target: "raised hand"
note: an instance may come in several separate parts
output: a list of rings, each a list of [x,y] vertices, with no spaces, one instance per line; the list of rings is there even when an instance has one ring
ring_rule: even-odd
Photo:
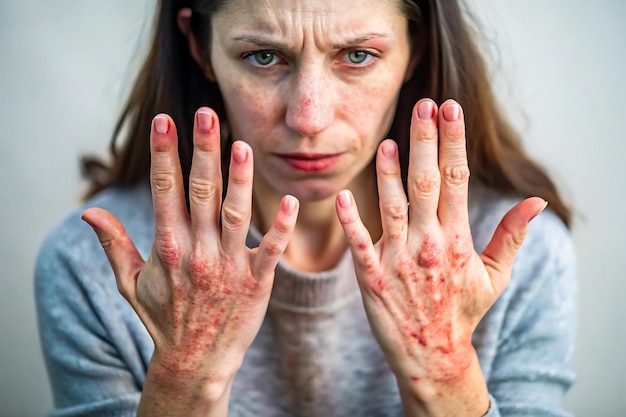
[[[118,221],[109,212],[96,208],[85,211],[83,217],[95,230],[114,270],[119,290],[138,314],[154,341],[155,348],[142,398],[139,415],[225,415],[230,384],[241,365],[246,352],[260,328],[269,302],[276,263],[286,246],[297,217],[298,201],[289,195],[283,198],[273,224],[258,248],[248,249],[245,244],[251,217],[253,163],[252,150],[245,142],[233,142],[227,194],[222,204],[222,177],[220,163],[220,133],[218,117],[211,109],[203,108],[196,113],[194,132],[194,153],[189,182],[190,214],[186,206],[174,123],[168,115],[157,115],[153,121],[150,144],[152,161],[150,174],[155,218],[155,239],[149,259],[144,261]]]
[[[353,198],[348,191],[341,192],[337,199],[337,211],[349,241],[368,318],[374,334],[398,379],[407,415],[481,415],[488,409],[488,396],[475,351],[471,344],[471,336],[480,320],[508,284],[515,255],[524,238],[529,221],[546,206],[541,198],[530,198],[518,204],[506,214],[483,253],[475,253],[470,230],[467,205],[469,176],[462,108],[450,99],[438,109],[433,101],[425,99],[417,103],[413,111],[410,142],[411,146],[408,179],[408,201],[402,185],[396,145],[391,139],[381,143],[377,157],[377,174],[383,235],[375,245],[361,221]]]

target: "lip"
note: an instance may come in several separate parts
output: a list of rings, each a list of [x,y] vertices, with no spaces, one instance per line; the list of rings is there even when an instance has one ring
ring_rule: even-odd
[[[338,163],[342,155],[341,153],[332,154],[310,153],[287,153],[283,154],[275,154],[293,169],[304,172],[324,172],[329,170]]]

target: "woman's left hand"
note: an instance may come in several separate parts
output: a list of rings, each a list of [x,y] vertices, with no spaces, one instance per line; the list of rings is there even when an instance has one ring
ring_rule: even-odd
[[[528,222],[545,207],[545,201],[539,198],[530,198],[518,204],[505,215],[485,250],[480,255],[475,251],[470,230],[468,211],[468,194],[469,172],[467,160],[464,121],[461,107],[452,100],[445,102],[439,110],[433,100],[425,99],[417,103],[413,111],[410,138],[411,149],[408,176],[408,201],[402,184],[396,143],[386,139],[379,147],[376,166],[383,233],[381,239],[375,244],[361,221],[353,198],[348,191],[342,191],[337,198],[337,212],[349,241],[365,307],[372,330],[398,380],[406,410],[421,410],[420,415],[454,414],[482,415],[489,406],[486,387],[471,340],[472,334],[480,320],[508,284],[515,256],[525,236]]]

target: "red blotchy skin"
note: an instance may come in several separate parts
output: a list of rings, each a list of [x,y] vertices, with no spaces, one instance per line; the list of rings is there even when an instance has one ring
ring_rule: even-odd
[[[438,247],[436,243],[432,242],[431,238],[426,234],[419,256],[418,261],[418,265],[423,268],[430,269],[435,267],[440,264],[441,251]]]
[[[455,300],[462,290],[444,275],[445,269],[442,265],[447,258],[456,270],[465,266],[466,260],[464,254],[450,247],[444,252],[430,236],[425,235],[417,260],[418,269],[412,259],[401,257],[398,262],[397,275],[409,286],[415,286],[415,290],[411,291],[416,298],[413,303],[409,303],[412,310],[405,318],[404,329],[404,334],[417,341],[420,346],[427,347],[446,355],[454,353],[456,346],[453,327]],[[436,269],[442,272],[433,273]],[[415,314],[416,310],[420,314]]]

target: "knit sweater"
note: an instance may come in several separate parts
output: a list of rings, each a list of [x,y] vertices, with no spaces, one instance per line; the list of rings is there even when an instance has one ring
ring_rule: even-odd
[[[94,233],[80,218],[80,211],[95,205],[109,210],[119,219],[144,258],[150,253],[154,235],[154,220],[149,186],[109,189],[96,196],[65,219],[43,242],[36,265],[35,287],[40,337],[54,397],[52,416],[135,416],[154,344],[137,315],[117,290],[114,275]],[[396,381],[369,327],[357,283],[350,254],[347,250],[337,266],[329,271],[314,273],[297,271],[281,262],[277,266],[273,293],[264,322],[233,383],[228,416],[401,417],[403,412]],[[488,416],[568,416],[563,404],[564,396],[574,379],[571,369],[576,318],[576,279],[574,250],[567,229],[549,209],[532,221],[525,241],[516,259],[510,284],[478,325],[472,339],[490,392],[491,406]],[[482,251],[502,216],[516,202],[475,184],[470,191],[470,222],[476,249]],[[248,246],[253,247],[259,244],[262,235],[252,227],[248,237]]]

